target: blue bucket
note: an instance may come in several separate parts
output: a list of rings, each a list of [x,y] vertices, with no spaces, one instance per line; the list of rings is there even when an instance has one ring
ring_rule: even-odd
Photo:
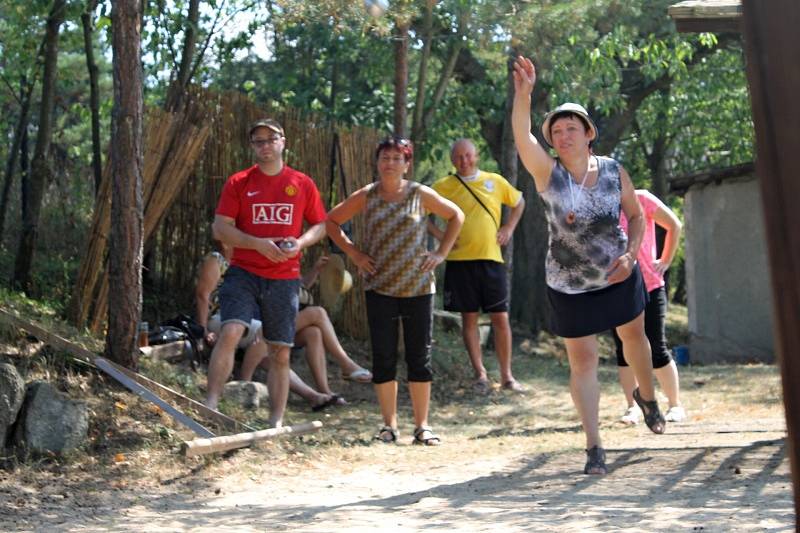
[[[675,361],[677,365],[685,366],[690,363],[689,347],[681,345],[673,347],[673,356]]]

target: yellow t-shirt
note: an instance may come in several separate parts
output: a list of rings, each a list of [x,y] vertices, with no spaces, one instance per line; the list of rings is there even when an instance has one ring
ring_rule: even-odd
[[[501,223],[502,205],[514,207],[519,203],[522,193],[501,176],[497,174],[479,171],[477,178],[471,181],[464,180],[467,185],[491,212],[492,216],[482,207],[458,179],[452,175],[443,178],[434,183],[432,187],[436,192],[458,205],[465,214],[465,220],[460,232],[457,243],[447,257],[447,261],[470,260],[490,260],[502,263],[503,259],[500,247],[497,243],[497,231]]]

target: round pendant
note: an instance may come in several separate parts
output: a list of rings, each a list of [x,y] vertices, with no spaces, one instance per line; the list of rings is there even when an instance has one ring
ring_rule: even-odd
[[[565,219],[567,224],[568,224],[572,225],[575,221],[576,219],[576,215],[574,211],[570,210],[567,214]]]

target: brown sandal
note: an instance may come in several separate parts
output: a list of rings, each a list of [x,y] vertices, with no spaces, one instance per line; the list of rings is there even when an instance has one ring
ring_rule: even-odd
[[[645,422],[650,430],[654,433],[658,434],[662,434],[665,432],[666,422],[660,411],[657,401],[658,400],[646,401],[642,398],[638,386],[633,392],[633,397],[643,414]]]

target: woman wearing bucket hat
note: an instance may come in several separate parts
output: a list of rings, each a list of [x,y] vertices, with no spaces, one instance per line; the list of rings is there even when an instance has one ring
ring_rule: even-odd
[[[376,151],[378,180],[355,192],[329,212],[326,227],[328,235],[355,264],[365,279],[367,314],[372,348],[374,384],[384,424],[375,438],[384,443],[397,442],[397,401],[398,383],[396,379],[399,326],[402,319],[404,348],[408,371],[408,383],[415,425],[413,444],[438,445],[441,441],[428,424],[432,376],[431,353],[434,283],[433,269],[444,260],[456,239],[464,219],[463,212],[453,203],[437,194],[433,189],[405,179],[413,158],[413,146],[410,140],[399,137],[387,137],[378,144]],[[437,250],[427,251],[427,219],[429,212],[447,220],[447,227]],[[369,230],[357,247],[343,231],[341,225],[363,211]]]
[[[512,115],[514,138],[521,160],[534,179],[536,188],[544,202],[549,228],[549,238],[546,268],[547,295],[551,310],[551,331],[564,338],[570,366],[570,391],[586,436],[587,461],[583,471],[588,474],[603,474],[607,472],[599,428],[598,346],[596,334],[614,327],[623,341],[625,358],[633,370],[639,384],[633,395],[643,412],[648,426],[654,433],[663,433],[666,425],[655,398],[650,347],[644,331],[643,311],[646,303],[646,290],[636,260],[644,229],[644,219],[629,176],[622,166],[611,158],[594,156],[591,146],[598,136],[597,127],[583,107],[573,103],[563,104],[546,115],[542,125],[542,135],[559,157],[553,158],[531,133],[531,95],[536,79],[536,69],[529,59],[519,56],[514,65],[515,96]],[[620,208],[630,221],[628,237],[619,225]]]

